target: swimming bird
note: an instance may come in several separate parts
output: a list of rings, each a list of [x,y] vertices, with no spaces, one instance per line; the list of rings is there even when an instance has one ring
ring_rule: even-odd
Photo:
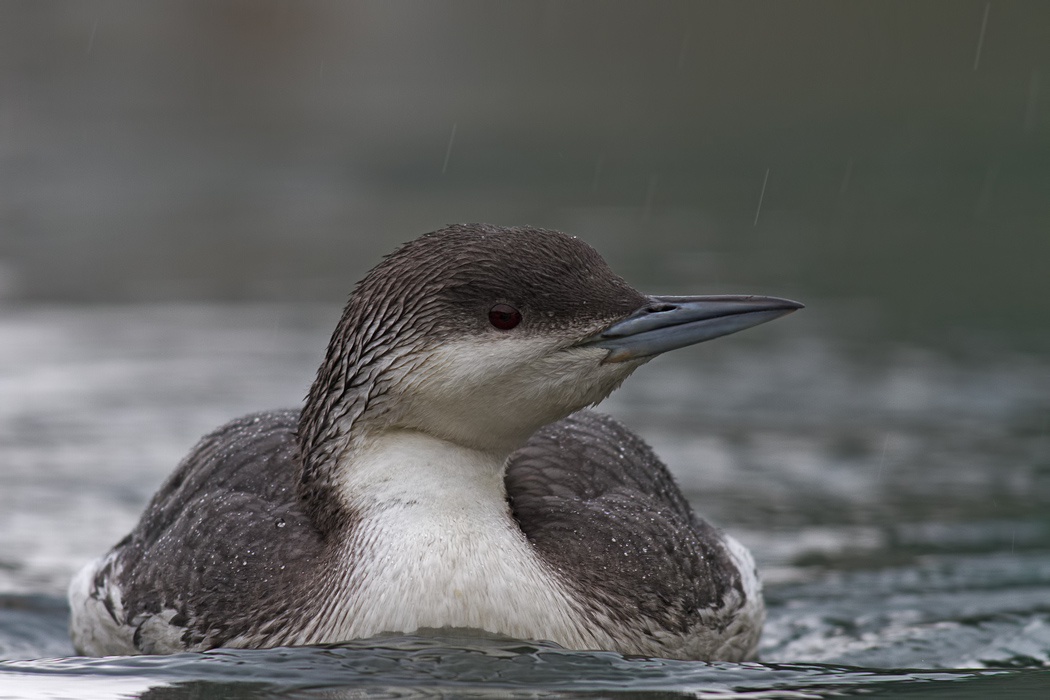
[[[585,649],[674,658],[740,660],[752,657],[765,618],[760,583],[752,558],[744,546],[696,516],[653,450],[618,421],[589,410],[655,355],[766,322],[802,307],[791,300],[752,296],[644,296],[612,272],[596,250],[576,238],[551,230],[468,224],[449,226],[402,245],[367,274],[351,294],[302,409],[258,413],[232,421],[202,439],[151,499],[138,525],[106,555],[84,567],[70,584],[71,640],[82,655],[158,654],[226,647],[256,648],[321,643],[430,629],[469,628]]]

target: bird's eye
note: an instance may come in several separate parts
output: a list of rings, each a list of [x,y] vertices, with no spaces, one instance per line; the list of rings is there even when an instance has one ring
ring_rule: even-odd
[[[513,307],[506,304],[497,304],[489,310],[489,319],[492,325],[498,329],[503,330],[510,330],[517,326],[521,322],[522,318],[520,311]]]

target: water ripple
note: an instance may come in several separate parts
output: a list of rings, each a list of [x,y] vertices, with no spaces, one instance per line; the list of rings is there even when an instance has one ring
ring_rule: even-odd
[[[978,679],[987,683],[1014,683],[1029,676],[1050,680],[1050,673],[1027,671],[957,671],[877,670],[819,664],[708,663],[632,657],[609,652],[568,651],[553,645],[498,638],[404,636],[360,641],[328,646],[258,650],[224,650],[167,656],[114,657],[97,659],[71,658],[0,662],[0,686],[53,692],[75,688],[114,689],[114,695],[141,691],[141,697],[314,697],[412,697],[437,695],[527,697],[570,694],[628,697],[671,696],[773,698],[818,698],[863,692],[868,697],[881,692],[905,693],[954,687],[962,693]]]

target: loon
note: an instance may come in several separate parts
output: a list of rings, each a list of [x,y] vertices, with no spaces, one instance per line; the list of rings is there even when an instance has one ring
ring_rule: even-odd
[[[226,647],[257,648],[325,643],[431,629],[468,628],[519,638],[552,641],[566,648],[673,658],[730,661],[752,659],[765,616],[760,583],[751,555],[740,543],[697,517],[654,451],[619,422],[586,408],[603,400],[637,368],[660,353],[742,330],[802,308],[796,301],[758,296],[645,296],[614,274],[595,250],[573,236],[538,228],[461,224],[425,234],[387,256],[358,283],[347,304],[302,409],[264,412],[236,419],[203,438],[155,494],[134,530],[105,555],[81,569],[70,584],[71,638],[83,655],[162,654]]]

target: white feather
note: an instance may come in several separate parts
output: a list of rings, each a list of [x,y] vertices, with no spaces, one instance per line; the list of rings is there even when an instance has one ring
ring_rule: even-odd
[[[506,499],[503,478],[504,455],[473,450],[414,431],[390,431],[355,454],[353,470],[347,470],[341,486],[344,500],[363,516],[345,553],[349,575],[333,601],[327,623],[314,632],[312,641],[367,637],[383,632],[410,633],[421,628],[468,627],[525,638],[545,639],[576,648],[596,648],[610,643],[601,632],[588,630],[567,591],[536,554],[512,518]]]

